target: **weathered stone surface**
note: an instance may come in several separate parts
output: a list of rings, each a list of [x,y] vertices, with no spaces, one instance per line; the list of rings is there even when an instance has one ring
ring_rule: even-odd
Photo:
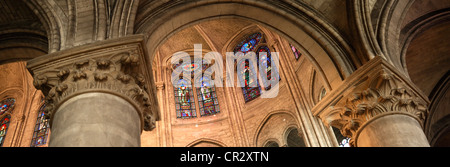
[[[71,98],[64,102],[59,108],[55,115],[52,125],[52,131],[49,146],[52,147],[140,147],[140,131],[141,127],[139,115],[134,106],[127,101],[115,95],[104,93],[86,93]]]

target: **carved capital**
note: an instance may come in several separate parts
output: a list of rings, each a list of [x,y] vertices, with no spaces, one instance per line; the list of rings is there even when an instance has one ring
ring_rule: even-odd
[[[356,139],[359,132],[365,125],[376,119],[389,114],[403,114],[408,115],[416,119],[422,126],[428,114],[427,106],[429,103],[428,99],[407,79],[406,79],[391,66],[381,58],[377,58],[367,65],[362,67],[351,76],[347,80],[340,88],[333,92],[319,103],[313,110],[314,114],[320,117],[326,125],[330,125],[339,128],[344,136]]]
[[[155,126],[155,121],[159,119],[155,92],[146,85],[154,86],[147,78],[151,77],[151,72],[147,72],[145,65],[151,65],[145,62],[144,54],[142,49],[143,43],[134,39],[128,42],[126,38],[121,40],[114,40],[102,45],[105,47],[96,48],[99,46],[93,44],[92,49],[84,49],[63,51],[44,56],[49,59],[39,59],[30,61],[28,67],[34,74],[34,86],[43,91],[46,96],[47,105],[45,112],[51,123],[53,117],[59,106],[66,100],[79,94],[90,92],[99,92],[110,93],[121,97],[133,104],[138,111],[142,121],[142,126],[144,130],[152,130]],[[51,58],[53,61],[46,61]]]

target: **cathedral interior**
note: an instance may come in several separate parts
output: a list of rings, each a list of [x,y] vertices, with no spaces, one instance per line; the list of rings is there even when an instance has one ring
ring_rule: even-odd
[[[449,73],[450,64],[450,0],[205,0],[0,0],[0,147],[244,147],[450,147]],[[248,52],[264,53],[265,72],[280,76],[277,86],[266,85],[261,74],[246,70],[239,72],[238,68],[250,69],[250,61],[234,62],[227,60],[227,53]],[[187,54],[191,61],[174,63],[173,58],[180,53]],[[191,78],[178,76],[180,85],[173,83],[175,71],[193,74]],[[203,60],[210,53],[221,56],[208,63]],[[209,85],[211,80],[224,82],[227,86]],[[277,95],[271,98],[262,97],[275,91]],[[246,82],[243,87],[236,86],[239,81]],[[277,65],[266,65],[276,59]],[[201,86],[193,86],[199,79]],[[230,79],[235,86],[228,86]],[[279,78],[268,75],[269,79]],[[251,87],[246,84],[257,84]]]

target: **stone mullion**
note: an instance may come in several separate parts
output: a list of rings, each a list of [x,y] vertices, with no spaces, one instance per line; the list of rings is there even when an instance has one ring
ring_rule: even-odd
[[[158,143],[159,146],[165,146],[167,145],[166,140],[166,134],[165,119],[165,115],[163,114],[161,114],[161,121],[156,122],[157,124],[158,131],[157,132],[159,140]],[[164,82],[157,82],[156,84],[157,88],[157,92],[158,102],[160,106],[160,111],[165,111],[164,107],[165,105],[163,97],[165,97],[167,96],[164,96],[165,86]]]
[[[172,116],[171,112],[174,107],[171,106],[171,100],[169,99],[174,99],[174,94],[173,86],[171,80],[171,67],[169,66],[167,66],[163,69],[165,70],[163,74],[165,74],[164,77],[164,82],[168,84],[165,85],[167,85],[165,91],[166,95],[164,100],[166,109],[164,113],[161,113],[165,116],[164,121],[166,121],[167,122],[163,125],[166,127],[166,131],[164,133],[166,134],[166,138],[165,140],[167,144],[166,146],[173,146],[173,138],[171,126],[172,124]],[[177,111],[175,110],[174,110],[175,112]]]

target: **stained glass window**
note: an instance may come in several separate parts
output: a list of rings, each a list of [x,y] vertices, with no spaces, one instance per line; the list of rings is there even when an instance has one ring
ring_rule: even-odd
[[[191,77],[194,77],[194,73],[199,71],[201,67],[202,72],[203,71],[209,66],[205,65],[202,66],[203,62],[202,59],[195,59],[197,60],[193,60],[190,64],[186,64],[181,68],[182,70],[187,72],[191,72]],[[178,63],[180,64],[175,64],[173,65],[173,69],[175,70],[180,66],[184,64],[182,63]],[[178,73],[181,73],[183,71],[178,71]]]
[[[255,33],[251,35],[245,40],[244,40],[235,47],[234,52],[235,53],[239,52],[239,51],[245,54],[248,52],[253,51],[257,45],[258,45],[262,38],[262,37],[261,33]]]
[[[256,71],[249,71],[251,70],[255,70],[258,68],[251,68],[250,64],[248,60],[247,60],[240,63],[239,66],[240,69],[246,69],[241,72],[243,73],[238,75],[243,79],[244,83],[244,87],[242,87],[245,102],[248,102],[260,96],[261,89],[257,80],[254,80],[255,77],[251,76],[252,74],[256,74]],[[234,50],[234,53],[241,52],[245,54],[251,51],[255,50],[255,49],[260,42],[262,38],[262,34],[260,33],[254,33],[248,37],[236,46]],[[250,87],[255,81],[257,86],[258,87]]]
[[[46,104],[42,105],[39,111],[35,127],[32,139],[31,146],[31,147],[35,147],[43,145],[47,143],[49,128],[49,123],[47,119],[45,119],[44,114],[45,105]]]
[[[301,56],[303,54],[300,53],[298,49],[297,49],[292,45],[290,43],[290,47],[293,52],[294,55],[297,61]]]
[[[339,147],[351,147],[350,144],[350,138],[346,138],[342,139],[343,140],[339,143]]]
[[[201,87],[197,88],[197,92],[199,103],[200,115],[202,116],[213,115],[220,112],[220,110],[218,101],[215,89],[215,87],[210,86],[210,82],[209,78],[206,77],[202,77],[199,82],[201,82]]]
[[[11,112],[13,110],[15,102],[15,99],[11,98],[7,98],[9,99],[6,99],[1,102],[0,115],[2,115],[6,112],[8,111]]]
[[[191,83],[184,79],[180,79],[177,85],[177,87],[174,87],[175,103],[176,110],[177,114],[177,118],[192,118],[197,117],[195,110],[195,106],[194,95],[191,87]]]
[[[343,136],[339,129],[338,129],[334,127],[332,127],[334,133],[338,142],[340,148],[341,147],[351,147],[350,145],[350,141],[351,139],[347,137]]]
[[[14,108],[15,104],[15,99],[11,98],[9,98],[2,101],[1,100],[0,116],[1,120],[0,121],[0,147],[2,147],[5,139],[10,122],[11,117],[10,115],[12,112]]]
[[[10,121],[11,118],[9,114],[3,117],[3,119],[1,119],[0,124],[0,147],[2,147],[6,136]]]
[[[261,67],[266,67],[264,72],[266,73],[268,83],[263,83],[265,90],[270,90],[271,87],[270,82],[270,81],[275,79],[277,77],[273,77],[274,75],[278,75],[279,75],[278,70],[276,67],[272,67],[272,60],[271,53],[270,49],[266,46],[263,46],[259,47],[256,54],[257,54],[258,63],[262,63],[260,64],[263,66]],[[261,62],[259,61],[259,57],[263,58]],[[273,75],[271,74],[275,74]]]
[[[255,69],[257,68],[250,68],[251,65],[250,65],[249,61],[242,61],[239,68],[244,69],[240,75],[239,76],[243,77],[242,79],[243,83],[244,81],[242,89],[243,91],[245,102],[248,102],[254,99],[255,99],[261,95],[261,88],[257,79],[255,80],[256,77],[252,76],[253,75],[257,73],[255,71],[251,72],[250,70]],[[255,81],[257,86],[255,87],[251,87],[251,85],[255,85]]]

